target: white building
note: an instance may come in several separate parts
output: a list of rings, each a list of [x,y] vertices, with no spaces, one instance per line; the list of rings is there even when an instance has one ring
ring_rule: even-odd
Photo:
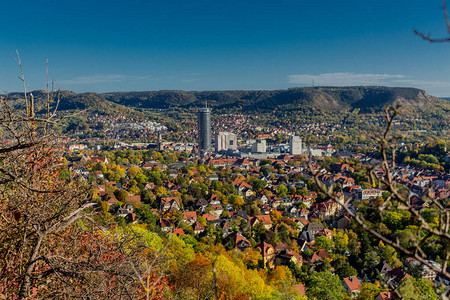
[[[237,150],[237,135],[233,133],[227,132],[219,132],[216,136],[215,141],[216,151],[219,152],[223,150]]]
[[[302,141],[300,137],[298,136],[291,136],[289,142],[289,150],[291,155],[297,155],[302,154]]]
[[[252,152],[265,153],[267,148],[266,140],[257,140],[256,143],[253,144],[251,150]]]

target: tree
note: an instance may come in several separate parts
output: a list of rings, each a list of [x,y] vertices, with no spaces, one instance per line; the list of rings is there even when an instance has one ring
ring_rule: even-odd
[[[148,247],[142,243],[137,235],[114,236],[101,230],[93,209],[96,203],[91,201],[91,187],[83,178],[70,175],[69,179],[58,176],[66,167],[63,158],[61,139],[56,133],[55,127],[61,121],[55,118],[56,112],[50,109],[51,105],[57,108],[59,100],[52,97],[50,92],[45,93],[42,101],[38,101],[32,95],[27,93],[23,72],[21,78],[24,83],[24,94],[23,99],[26,106],[25,112],[11,108],[6,95],[0,98],[0,195],[0,289],[2,296],[8,299],[83,298],[96,298],[100,295],[105,298],[141,297],[148,299],[165,294],[168,288],[163,270],[159,266],[163,263],[159,251],[147,251]],[[21,68],[20,56],[18,60]]]
[[[135,209],[136,214],[139,219],[140,220],[144,223],[148,225],[156,225],[157,219],[157,218],[151,210],[151,206],[147,204],[145,204]]]
[[[128,202],[129,194],[126,190],[120,189],[118,189],[114,191],[114,195],[118,201],[124,203]]]
[[[429,280],[425,279],[417,279],[410,277],[402,281],[398,288],[398,294],[400,294],[403,299],[408,300],[420,300],[431,299],[436,300],[440,297],[435,293],[433,285]]]
[[[135,178],[137,175],[142,173],[142,172],[141,168],[135,166],[131,166],[128,170],[128,176],[131,178]]]
[[[346,252],[348,249],[349,239],[348,234],[342,231],[338,231],[334,230],[333,232],[333,236],[334,250],[338,253],[342,254]]]
[[[331,249],[332,245],[332,241],[325,236],[321,235],[323,236],[320,236],[315,239],[314,248],[318,250],[323,249],[324,249],[327,251],[329,251]]]
[[[283,197],[287,195],[288,191],[287,187],[285,185],[281,184],[279,184],[276,188],[277,196],[279,197]]]
[[[450,37],[438,38],[431,38],[431,35],[429,34],[425,34],[415,29],[414,28],[414,33],[423,39],[430,42],[450,42]],[[447,31],[450,35],[450,20],[449,20],[447,7],[446,0],[442,0],[443,5],[444,17],[446,23]]]
[[[256,178],[256,179],[253,180],[251,184],[254,191],[257,192],[261,191],[262,190],[266,187],[267,183],[265,180],[261,180]]]
[[[276,210],[274,210],[270,211],[270,215],[269,213],[271,219],[273,223],[280,223],[282,218],[282,213]]]
[[[235,194],[231,194],[228,199],[231,204],[233,204],[234,207],[239,210],[240,209],[242,208],[244,204],[244,199],[240,196]]]
[[[371,300],[375,299],[375,296],[380,293],[380,291],[379,287],[374,284],[370,283],[363,282],[361,285],[360,290],[360,292],[357,297],[357,300]]]
[[[260,252],[250,247],[249,247],[242,252],[242,261],[246,264],[248,268],[257,268],[259,264],[259,263],[262,259],[262,256]]]
[[[285,266],[276,266],[269,274],[268,278],[270,283],[271,283],[276,286],[280,286],[280,287],[292,285],[292,280],[293,280],[291,271]]]
[[[346,257],[340,255],[336,255],[333,261],[333,266],[337,275],[342,279],[346,278],[347,277],[357,275],[357,271],[350,265]]]
[[[314,299],[340,300],[344,299],[344,294],[343,296],[344,289],[338,276],[334,275],[329,271],[327,272],[314,272],[308,279],[305,284],[306,288],[306,293],[308,297]]]

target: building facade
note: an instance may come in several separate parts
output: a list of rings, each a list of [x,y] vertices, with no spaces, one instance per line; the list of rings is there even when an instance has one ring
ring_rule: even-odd
[[[216,135],[215,142],[216,151],[219,152],[223,150],[237,150],[237,135],[233,133],[227,132],[220,132]]]
[[[298,136],[291,136],[289,142],[289,150],[291,155],[298,155],[302,154],[302,139]]]
[[[253,152],[261,153],[265,153],[267,148],[266,140],[262,139],[264,140],[257,140],[256,143],[253,144],[251,150]]]
[[[200,108],[198,112],[198,147],[200,154],[207,152],[211,150],[211,125],[210,116],[211,112],[209,108],[207,107],[203,107],[205,108]]]

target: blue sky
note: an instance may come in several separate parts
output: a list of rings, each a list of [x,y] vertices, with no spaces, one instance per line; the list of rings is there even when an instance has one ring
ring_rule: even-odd
[[[0,22],[0,90],[9,92],[21,90],[21,83],[17,78],[19,71],[14,56],[16,48],[20,52],[28,85],[31,90],[45,88],[45,59],[49,59],[51,77],[55,79],[59,88],[80,92],[140,91],[145,90],[198,90],[281,89],[298,86],[323,85],[378,85],[419,87],[436,96],[450,96],[450,43],[433,44],[423,41],[412,32],[416,28],[437,37],[446,35],[441,0],[358,0],[323,1],[285,0],[270,1],[222,0],[106,1],[65,0],[61,1],[3,1]]]

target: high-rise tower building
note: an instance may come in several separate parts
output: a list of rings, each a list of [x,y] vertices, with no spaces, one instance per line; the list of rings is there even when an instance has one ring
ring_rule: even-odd
[[[203,108],[198,109],[198,145],[199,153],[202,154],[206,152],[211,150],[211,133],[210,114],[211,112],[207,105]]]

